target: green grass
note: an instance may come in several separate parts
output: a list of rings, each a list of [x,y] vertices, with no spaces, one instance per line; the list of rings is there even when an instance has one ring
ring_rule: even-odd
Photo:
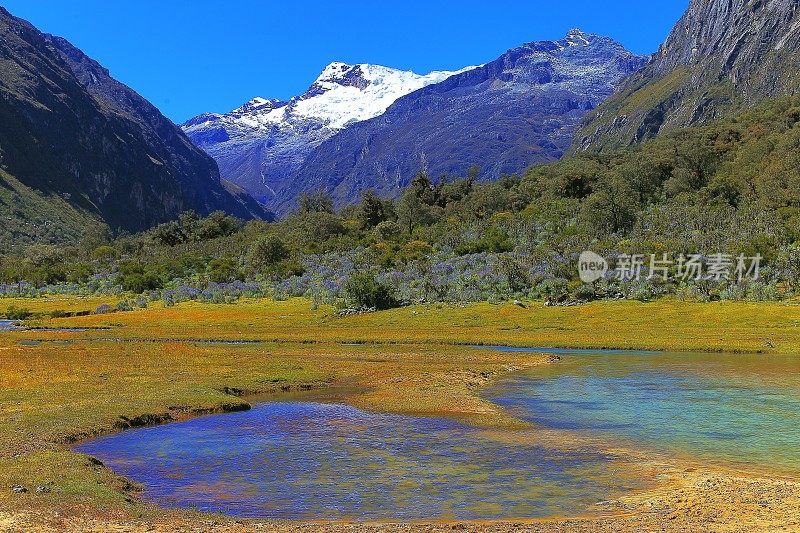
[[[63,243],[76,242],[89,233],[103,228],[104,224],[95,216],[74,206],[68,199],[53,193],[46,194],[29,188],[12,176],[0,170],[0,248],[6,253],[20,251],[23,246],[36,242]]]

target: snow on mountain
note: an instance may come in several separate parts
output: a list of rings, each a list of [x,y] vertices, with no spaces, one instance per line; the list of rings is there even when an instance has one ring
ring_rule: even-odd
[[[329,128],[340,129],[351,123],[366,120],[380,115],[398,98],[434,83],[438,83],[454,75],[474,67],[469,67],[458,72],[436,71],[424,76],[408,71],[403,71],[376,65],[358,65],[352,66],[338,62],[330,64],[315,82],[310,90],[297,101],[292,111],[299,116],[323,120]]]
[[[398,99],[381,115],[348,126],[315,148],[296,172],[282,181],[270,206],[280,215],[294,208],[299,193],[323,190],[332,196],[337,207],[356,201],[365,189],[371,188],[384,197],[397,197],[417,172],[424,170],[434,177],[463,175],[473,165],[480,169],[478,179],[487,181],[522,172],[531,165],[558,160],[571,145],[573,135],[586,113],[608,98],[622,80],[643,66],[648,58],[633,54],[613,39],[572,29],[563,39],[533,42],[510,50],[494,61],[430,85]]]
[[[257,98],[226,114],[204,113],[183,125],[188,136],[218,162],[223,177],[235,182],[280,215],[292,210],[300,193],[324,190],[332,195],[338,207],[357,200],[363,189],[372,188],[385,196],[395,196],[421,168],[435,176],[460,174],[473,165],[481,167],[480,179],[488,180],[523,171],[531,165],[559,159],[568,148],[584,115],[610,96],[620,81],[643,66],[647,59],[631,53],[613,39],[574,29],[562,39],[532,42],[510,50],[490,63],[456,72],[432,72],[426,76],[375,65],[329,64],[304,94],[286,101]]]
[[[441,82],[456,74],[475,68],[471,67],[454,72],[436,71],[426,75],[369,64],[349,65],[337,61],[327,66],[304,94],[287,101],[273,100],[257,97],[227,114],[205,113],[186,122],[182,127],[191,139],[218,161],[222,175],[242,186],[256,198],[262,201],[270,201],[275,188],[284,177],[290,175],[301,166],[306,155],[322,142],[349,125],[379,116],[399,98],[429,85]]]

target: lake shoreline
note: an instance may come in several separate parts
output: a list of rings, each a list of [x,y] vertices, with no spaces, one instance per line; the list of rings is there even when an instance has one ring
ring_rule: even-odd
[[[576,445],[605,453],[637,456],[643,470],[651,470],[652,477],[662,479],[655,486],[623,494],[612,500],[599,503],[596,509],[575,516],[519,519],[481,520],[413,520],[409,521],[381,520],[350,521],[346,520],[273,520],[226,517],[214,527],[214,531],[350,531],[362,529],[380,531],[448,531],[454,528],[478,531],[490,525],[494,531],[570,531],[577,527],[603,532],[658,527],[665,531],[681,530],[688,526],[681,518],[680,511],[675,508],[682,504],[697,515],[697,507],[723,494],[738,494],[744,501],[772,486],[781,486],[800,499],[800,477],[750,465],[730,465],[675,458],[646,450],[632,450],[628,448],[610,448],[605,445],[587,440]],[[304,401],[306,395],[314,396],[318,401],[349,405],[348,396],[353,391],[342,385],[329,384],[312,387],[296,387],[291,390],[242,396],[254,407],[260,403]],[[513,367],[493,375],[472,391],[477,392],[493,382],[521,370]],[[718,505],[706,510],[710,515],[724,509],[726,513],[738,514],[737,505]],[[526,352],[547,357],[537,364],[558,364],[558,359],[553,354]],[[437,416],[453,418],[470,423],[464,418],[445,413]],[[770,520],[758,521],[758,527],[769,527]],[[172,527],[181,528],[177,523],[163,526],[167,532]],[[664,527],[664,520],[674,522],[673,527]],[[220,413],[205,413],[197,416],[220,416]],[[716,521],[709,516],[709,529]],[[795,517],[800,525],[800,511]],[[175,420],[165,424],[183,421]]]
[[[492,353],[483,345],[464,353],[463,346],[480,344],[473,338],[460,338],[458,346],[430,343],[427,332],[439,326],[430,322],[409,345],[396,342],[409,325],[401,321],[397,330],[389,329],[387,343],[344,347],[343,340],[363,339],[375,334],[376,322],[388,324],[406,310],[332,320],[325,312],[310,311],[307,302],[255,302],[228,307],[188,305],[104,316],[77,317],[50,321],[46,324],[71,327],[113,325],[133,342],[122,345],[94,343],[95,332],[38,335],[58,338],[70,335],[77,343],[59,349],[59,361],[71,364],[72,354],[97,366],[88,383],[98,391],[111,391],[106,366],[111,365],[123,377],[130,360],[136,374],[152,365],[147,383],[165,379],[164,384],[133,396],[135,402],[111,396],[93,412],[79,406],[94,398],[52,387],[53,399],[84,410],[66,414],[77,421],[63,427],[105,427],[107,432],[121,431],[113,423],[122,412],[131,420],[147,412],[164,414],[170,409],[144,409],[146,394],[167,394],[152,405],[176,406],[174,418],[200,416],[220,411],[226,403],[248,403],[255,395],[303,384],[336,384],[349,374],[364,388],[347,403],[359,409],[381,413],[460,418],[486,429],[530,429],[497,406],[480,398],[475,392],[498,378],[527,367],[551,363],[548,355]],[[661,482],[656,489],[621,497],[601,510],[610,516],[491,522],[493,526],[513,528],[522,521],[530,531],[580,528],[604,531],[650,528],[657,530],[696,529],[722,519],[730,531],[743,530],[751,517],[767,528],[771,517],[795,520],[794,508],[787,510],[784,501],[800,497],[800,489],[793,479],[781,480],[769,475],[743,475],[741,471],[653,458],[647,468],[659,469]],[[211,523],[241,531],[285,530],[286,524],[197,515],[187,511],[168,511],[135,502],[136,489],[102,491],[101,505],[79,506],[66,502],[56,507],[47,495],[0,495],[0,513],[12,514],[19,525],[34,519],[38,530],[58,522],[60,530],[86,530],[86,524],[98,519],[93,529],[147,530],[212,529]],[[56,445],[51,435],[44,433],[32,441],[16,440],[5,463],[0,457],[0,477],[9,484],[19,479],[32,490],[41,468],[45,477],[59,462],[47,458],[41,467],[34,461],[48,450],[63,450],[68,444]],[[245,320],[252,324],[262,323],[283,338],[280,342],[253,346],[211,346],[190,344],[202,329],[210,338],[239,339],[237,311],[257,312]],[[0,349],[8,353],[8,363],[20,364],[20,377],[33,371],[44,376],[51,368],[35,366],[53,358],[52,346],[19,347],[14,339],[25,338],[26,332],[13,332],[0,336]],[[114,487],[127,487],[131,484],[77,458],[57,456],[68,478]],[[501,310],[503,324],[510,324],[546,313],[582,315],[597,308],[521,310],[512,306],[490,306],[491,311]],[[433,521],[374,526],[389,531],[448,529],[453,523],[480,530],[478,523]],[[187,337],[162,346],[144,339],[162,337],[166,327]],[[286,327],[289,319],[300,323],[304,337],[316,340],[312,346],[289,340],[298,335]],[[215,365],[195,376],[187,374],[190,387],[184,393],[182,376],[191,365]],[[586,337],[579,345],[628,346],[632,339],[618,343]],[[344,531],[362,528],[365,524],[331,523],[323,529]],[[287,524],[300,532],[324,528],[311,521]],[[547,339],[527,343],[529,333],[519,329],[519,345],[542,345]],[[752,495],[758,507],[747,512],[735,510]],[[464,313],[464,309],[422,309],[419,313]],[[483,316],[485,304],[466,309],[470,316]],[[711,332],[708,338],[725,339],[731,332]],[[703,307],[689,306],[705,313],[718,308],[710,304]],[[60,376],[81,370],[57,367]],[[196,383],[209,384],[199,396]],[[763,338],[760,329],[745,336]],[[616,313],[617,305],[608,305],[609,312]],[[663,352],[667,345],[649,347]],[[706,353],[721,351],[705,346]],[[262,353],[276,354],[263,360]],[[6,519],[0,515],[0,531]],[[594,328],[595,336],[606,331]],[[12,474],[21,468],[29,473]],[[800,350],[799,340],[791,351]],[[792,313],[798,306],[786,306]],[[715,508],[722,513],[714,519]],[[78,433],[65,431],[60,436]]]

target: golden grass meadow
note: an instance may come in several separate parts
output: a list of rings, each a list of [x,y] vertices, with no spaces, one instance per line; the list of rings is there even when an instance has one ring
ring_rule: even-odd
[[[476,395],[477,390],[501,374],[559,361],[547,354],[502,352],[475,345],[745,352],[800,354],[800,306],[789,303],[688,303],[665,300],[653,303],[607,302],[555,309],[533,301],[525,308],[511,304],[427,305],[339,318],[331,308],[312,309],[310,301],[295,299],[287,301],[245,300],[229,305],[190,303],[127,312],[54,319],[37,317],[27,322],[28,330],[0,333],[0,509],[0,530],[204,530],[268,530],[304,526],[236,520],[184,511],[167,511],[139,501],[136,486],[88,457],[69,451],[70,445],[83,439],[143,425],[174,421],[210,413],[246,409],[252,401],[304,390],[324,391],[353,406],[370,411],[427,416],[455,417],[490,431],[510,432],[514,437],[559,440],[559,436],[540,430]],[[754,524],[767,527],[796,520],[799,491],[792,480],[643,456],[629,449],[630,463],[658,482],[651,491],[626,496],[600,518],[557,519],[523,524],[530,530],[610,530],[650,527],[679,528],[688,524],[718,524],[721,531]],[[36,313],[91,310],[111,299],[68,297],[4,300],[0,305],[24,307]],[[351,524],[317,524],[318,528],[345,529],[357,527]],[[22,495],[8,489],[15,485],[30,489]],[[450,525],[433,523],[424,527],[446,529]],[[749,509],[750,498],[764,503]],[[561,440],[560,445],[589,445]],[[396,526],[378,524],[369,526],[384,529]]]

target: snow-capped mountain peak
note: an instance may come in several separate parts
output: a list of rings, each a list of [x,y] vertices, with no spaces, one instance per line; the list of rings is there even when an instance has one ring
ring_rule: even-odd
[[[224,114],[205,113],[184,123],[182,127],[194,142],[217,159],[224,175],[236,179],[262,201],[269,197],[258,195],[257,191],[269,191],[271,186],[296,170],[308,153],[321,143],[349,125],[370,119],[383,114],[396,100],[428,85],[440,82],[475,66],[455,72],[437,71],[424,75],[377,65],[334,62],[325,67],[305,93],[288,101],[256,97],[234,110]],[[233,162],[242,160],[238,154],[243,152],[250,154],[244,165]],[[269,166],[263,166],[261,161],[271,161]]]
[[[190,120],[183,127],[189,128],[222,122],[230,135],[234,129],[237,136],[258,135],[274,126],[300,120],[304,122],[311,120],[328,129],[339,130],[352,123],[370,119],[381,114],[399,98],[433,83],[437,83],[473,67],[456,71],[436,71],[424,75],[377,65],[363,64],[350,65],[342,62],[333,62],[325,68],[305,93],[288,101],[258,97],[252,99],[240,107],[223,115],[207,113]]]
[[[340,129],[354,122],[360,122],[380,115],[399,98],[433,83],[438,83],[460,72],[436,71],[424,75],[377,65],[365,64],[349,65],[338,61],[327,66],[305,94],[292,102],[292,113],[302,117],[318,119],[324,122],[327,127],[334,129]]]
[[[378,65],[334,62],[326,66],[303,94],[285,102],[258,98],[225,115],[206,114],[183,125],[188,137],[216,159],[224,176],[232,179],[257,198],[281,210],[288,209],[299,191],[335,188],[340,202],[352,200],[368,185],[391,195],[423,165],[439,174],[459,175],[468,164],[479,164],[488,178],[523,170],[529,164],[558,158],[568,147],[577,124],[585,114],[612,93],[618,81],[640,67],[646,58],[635,56],[611,39],[574,29],[560,40],[531,42],[510,50],[491,63],[454,72],[438,71],[422,75]],[[435,84],[430,90],[419,90]]]
[[[239,108],[236,109],[231,113],[240,114],[250,113],[256,111],[262,111],[274,109],[275,107],[279,107],[282,102],[276,99],[270,100],[260,97],[255,97]]]
[[[314,85],[318,85],[332,83],[340,83],[346,79],[347,75],[360,67],[360,65],[352,65],[341,62],[333,62],[325,67],[314,83]]]
[[[572,46],[588,46],[593,35],[584,32],[578,28],[573,28],[566,34],[565,40]]]

